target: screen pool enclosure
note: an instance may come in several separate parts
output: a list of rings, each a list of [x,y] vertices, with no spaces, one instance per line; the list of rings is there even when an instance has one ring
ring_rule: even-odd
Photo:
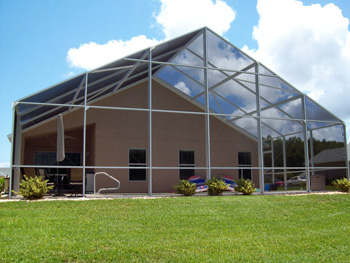
[[[93,70],[84,73],[14,102],[13,106],[12,167],[11,188],[17,190],[24,173],[30,176],[40,173],[48,176],[62,175],[62,182],[84,196],[95,189],[112,188],[115,183],[109,176],[100,176],[93,180],[95,173],[106,173],[120,182],[119,193],[155,193],[174,192],[173,185],[194,175],[206,179],[224,176],[235,179],[243,178],[252,180],[262,194],[266,191],[307,191],[332,189],[331,180],[349,176],[345,126],[342,121],[259,62],[255,60],[206,27],[182,36],[140,51]],[[57,119],[60,114],[63,122],[65,160],[57,162],[57,134]],[[74,182],[81,182],[81,188],[73,188]],[[332,158],[323,157],[333,150]]]

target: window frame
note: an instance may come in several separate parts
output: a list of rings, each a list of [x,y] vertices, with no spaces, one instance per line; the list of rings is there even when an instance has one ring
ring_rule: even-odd
[[[179,169],[179,180],[186,180],[190,177],[194,175],[195,175],[196,171],[195,166],[196,168],[196,157],[195,150],[191,149],[179,149],[178,152],[178,160],[179,168],[188,167],[193,169]],[[193,152],[193,164],[183,164],[182,165],[180,156],[181,152]],[[193,175],[192,175],[187,178],[181,178],[182,174],[180,174],[184,171],[188,171],[189,170],[193,170]]]
[[[252,167],[252,152],[244,151],[239,151],[238,154],[238,167]],[[241,179],[249,179],[249,180],[253,181],[253,176],[252,169],[238,169],[238,178]],[[240,164],[240,154],[245,154],[248,153],[250,154],[250,164]],[[244,172],[245,170],[250,171],[250,178],[244,178]]]
[[[33,160],[34,165],[57,166],[58,164],[56,158],[57,152],[55,151],[34,151],[34,155]],[[66,152],[65,154],[65,158],[61,163],[60,161],[60,166],[82,166],[82,153],[80,152]],[[66,159],[69,159],[69,155],[76,155],[76,156],[79,161],[78,165],[77,163],[63,164],[69,160]],[[39,154],[43,154],[42,155],[46,154],[48,158],[47,160],[49,160],[53,162],[51,163],[44,163],[38,162],[38,159],[41,159],[42,156],[39,156]],[[56,168],[45,168],[48,174],[56,173]],[[58,168],[60,169],[64,169],[67,174],[67,168]]]
[[[147,149],[145,148],[129,148],[128,151],[128,182],[147,182]],[[130,163],[130,151],[132,151],[133,150],[141,150],[145,152],[145,163]],[[145,179],[143,180],[134,180],[130,179],[130,171],[133,170],[131,167],[145,167],[144,169],[133,169],[135,170],[144,170],[145,172]]]

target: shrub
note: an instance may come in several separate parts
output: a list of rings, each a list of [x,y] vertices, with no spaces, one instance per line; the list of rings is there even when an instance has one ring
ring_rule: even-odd
[[[237,186],[235,186],[235,191],[244,193],[242,194],[244,195],[249,195],[253,194],[256,190],[255,186],[248,178],[247,180],[243,179],[239,179],[236,183],[237,183]]]
[[[208,187],[208,195],[213,196],[218,195],[222,195],[222,194],[226,189],[227,191],[228,185],[221,179],[219,179],[215,177],[214,176],[211,180],[207,180],[205,183]]]
[[[13,191],[14,193],[22,195],[25,198],[30,200],[35,199],[39,199],[43,197],[49,190],[53,189],[53,186],[48,186],[47,184],[48,180],[45,180],[41,177],[36,176],[32,178],[27,178],[24,174],[24,179],[21,181],[20,186],[20,191],[18,192]]]
[[[194,183],[192,183],[187,180],[180,180],[180,183],[174,186],[175,189],[177,194],[181,194],[185,196],[191,196],[195,194],[196,190],[196,184]]]
[[[4,190],[5,184],[5,180],[2,176],[0,179],[0,193]]]
[[[344,179],[337,179],[332,182],[332,184],[336,186],[338,188],[343,192],[349,192],[350,190],[350,180],[346,178],[342,178]]]

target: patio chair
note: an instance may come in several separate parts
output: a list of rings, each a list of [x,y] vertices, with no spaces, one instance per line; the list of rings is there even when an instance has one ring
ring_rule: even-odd
[[[83,175],[82,170],[78,169],[72,169],[70,170],[69,187],[75,192],[70,196],[75,196],[82,195],[83,183]]]
[[[208,188],[206,184],[205,186],[205,180],[203,179],[199,176],[192,176],[188,178],[188,181],[192,182],[190,183],[195,183],[196,185],[196,193],[200,192],[204,192],[208,191]]]
[[[238,185],[234,182],[234,178],[227,176],[223,176],[222,178],[224,181],[228,186],[227,190],[230,191],[234,192],[235,191],[234,187]]]
[[[46,180],[49,180],[48,185],[53,185],[54,183],[54,178],[49,176],[47,173],[47,170],[44,168],[37,168],[36,171],[36,175],[41,176]]]
[[[37,168],[36,170],[35,168],[36,174],[37,175],[42,177],[46,180],[49,180],[47,184],[49,186],[53,186],[55,185],[54,180],[55,179],[51,177],[47,174],[47,170],[44,168]]]

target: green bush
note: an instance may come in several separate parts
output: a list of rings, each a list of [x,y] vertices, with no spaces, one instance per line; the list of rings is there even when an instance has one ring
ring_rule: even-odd
[[[175,189],[177,194],[181,194],[185,196],[191,196],[195,194],[196,192],[196,184],[194,183],[192,183],[187,180],[180,180],[180,183],[174,186]]]
[[[245,195],[249,195],[253,194],[256,190],[255,186],[252,182],[251,180],[247,179],[248,180],[243,179],[239,179],[236,183],[237,183],[237,186],[235,186],[235,191],[244,193],[242,194]]]
[[[24,174],[24,179],[21,181],[20,186],[20,191],[18,192],[13,191],[14,193],[22,195],[25,198],[30,200],[35,199],[39,199],[43,197],[49,190],[53,189],[53,186],[48,186],[47,184],[49,180],[45,180],[41,177],[36,176],[32,178],[27,178]]]
[[[215,177],[214,176],[211,180],[207,180],[205,183],[208,187],[208,195],[213,196],[218,195],[222,195],[223,192],[227,190],[228,186],[222,179],[219,179]]]
[[[5,180],[2,176],[0,179],[0,193],[4,190],[5,184]]]
[[[336,186],[338,188],[343,192],[349,192],[350,190],[350,180],[346,178],[342,178],[344,179],[337,179],[332,182],[332,184]]]

